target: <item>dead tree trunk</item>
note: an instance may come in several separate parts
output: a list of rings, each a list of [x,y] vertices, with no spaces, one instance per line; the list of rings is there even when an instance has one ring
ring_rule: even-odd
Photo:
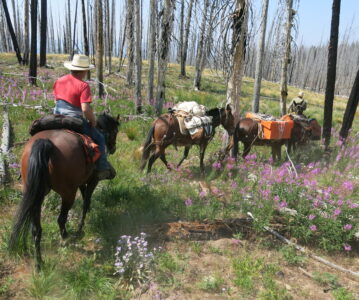
[[[256,61],[255,74],[254,93],[253,97],[252,110],[253,112],[258,113],[259,111],[260,99],[260,95],[262,75],[263,61],[265,42],[266,31],[267,19],[268,8],[269,0],[262,0],[262,6],[261,23],[259,39],[258,45],[258,49]]]
[[[190,33],[191,18],[192,14],[193,0],[190,0],[188,10],[184,32],[183,46],[182,47],[180,66],[181,70],[180,76],[182,77],[186,77],[186,64],[188,49],[189,31]]]
[[[76,0],[75,11],[74,19],[73,30],[73,36],[71,49],[72,49],[71,53],[71,57],[72,59],[75,53],[75,47],[77,43],[76,42],[76,37],[77,17],[78,1],[79,0]]]
[[[134,0],[127,0],[127,53],[128,66],[127,71],[127,81],[128,85],[133,85],[133,80],[134,58],[134,20],[133,16],[134,12]]]
[[[170,39],[172,31],[173,20],[174,18],[175,0],[165,0],[161,21],[161,30],[159,42],[158,63],[158,81],[156,103],[156,112],[159,116],[162,112],[163,103],[165,98],[165,78],[167,69],[168,53],[169,53]]]
[[[102,0],[96,0],[96,6],[97,16],[96,21],[97,25],[96,42],[96,68],[98,84],[97,88],[99,97],[103,98],[104,94],[103,77],[103,9]]]
[[[39,66],[42,67],[46,65],[46,58],[47,30],[47,0],[41,0],[41,15],[40,34],[40,61]]]
[[[280,107],[281,115],[286,115],[286,105],[288,93],[287,83],[288,79],[288,64],[290,63],[291,41],[292,40],[291,36],[291,32],[293,17],[295,13],[292,8],[293,4],[293,0],[286,0],[287,10],[287,17],[285,35],[285,42],[284,51],[282,59],[281,78],[280,90],[281,92]]]
[[[209,2],[208,0],[205,0],[204,4],[203,11],[202,21],[200,29],[200,36],[199,41],[197,47],[196,63],[195,67],[194,88],[196,91],[200,90],[201,80],[202,71],[201,68],[201,62],[205,53],[205,44],[206,32],[207,16],[208,12]]]
[[[84,51],[85,55],[89,56],[89,47],[87,31],[86,11],[85,6],[85,0],[81,0],[82,8],[82,12],[83,30],[84,47]]]
[[[244,69],[244,60],[246,39],[247,29],[247,22],[248,18],[247,14],[248,10],[248,0],[236,0],[236,11],[232,14],[233,22],[232,28],[233,32],[232,39],[232,49],[231,66],[228,83],[227,90],[227,104],[230,104],[232,108],[232,112],[236,120],[240,119],[239,118],[239,102],[241,91],[242,80]]]
[[[135,0],[135,9],[136,31],[136,77],[135,90],[136,106],[136,110],[139,115],[142,111],[142,101],[141,88],[142,82],[141,84],[142,66],[142,51],[141,44],[142,40],[141,33],[141,23],[140,4],[140,0]]]
[[[37,11],[38,1],[36,0],[31,0],[31,10],[30,8],[31,14],[31,43],[30,54],[29,75],[29,80],[30,84],[35,85],[36,85],[37,67]]]
[[[7,5],[6,0],[2,0],[3,7],[7,24],[8,28],[11,38],[13,45],[14,50],[16,54],[17,58],[19,64],[22,64],[22,61],[20,49],[18,45],[17,39],[15,34],[14,30],[9,13]]]
[[[155,58],[156,48],[157,22],[156,24],[157,17],[158,1],[156,0],[150,0],[150,27],[149,50],[149,59],[148,82],[148,86],[147,99],[150,104],[154,103],[154,74]]]
[[[351,129],[352,125],[355,115],[359,101],[359,71],[358,69],[357,73],[351,92],[348,100],[345,112],[343,118],[342,126],[340,132],[340,136],[344,141],[347,137],[350,129]]]
[[[326,149],[329,147],[331,135],[332,121],[333,105],[335,88],[336,74],[337,53],[338,43],[339,30],[340,16],[340,8],[341,0],[333,0],[332,9],[331,31],[328,52],[327,77],[325,97],[324,110],[323,132],[323,136],[324,144]]]

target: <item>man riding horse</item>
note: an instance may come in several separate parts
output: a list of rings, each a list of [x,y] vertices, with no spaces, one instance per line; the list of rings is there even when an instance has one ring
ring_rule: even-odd
[[[96,127],[96,119],[91,106],[92,99],[89,84],[82,80],[87,76],[88,70],[93,69],[94,65],[90,65],[88,56],[75,54],[72,61],[68,61],[64,63],[64,66],[72,72],[58,79],[55,83],[53,89],[56,102],[56,105],[54,109],[54,114],[59,114],[67,116],[79,118],[83,120],[83,134],[90,136],[99,147],[101,155],[96,164],[97,176],[99,180],[107,179],[111,179],[115,177],[116,173],[114,169],[107,160],[107,155],[105,149],[105,139],[103,135]]]
[[[304,99],[304,93],[305,92],[301,91],[298,93],[298,97],[294,98],[291,102],[289,106],[288,111],[290,113],[294,113],[298,115],[302,115],[304,116],[303,112],[305,111],[307,107],[307,103]]]

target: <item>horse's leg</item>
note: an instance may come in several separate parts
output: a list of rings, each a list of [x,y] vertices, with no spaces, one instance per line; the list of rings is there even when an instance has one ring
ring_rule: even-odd
[[[249,153],[251,149],[251,143],[247,142],[243,142],[243,148],[244,146],[243,150],[243,154],[242,157],[245,158]]]
[[[76,191],[68,195],[61,195],[62,201],[61,210],[57,220],[60,229],[60,233],[62,238],[65,239],[68,235],[65,224],[66,224],[68,216],[68,213],[71,208],[73,204],[75,199]]]
[[[78,232],[81,232],[83,228],[85,219],[87,213],[90,208],[91,200],[92,195],[99,181],[96,177],[94,177],[85,185],[80,187],[83,199],[83,211],[81,220],[79,225]]]
[[[184,150],[184,153],[182,158],[178,164],[177,167],[178,169],[180,166],[183,162],[188,156],[189,152],[191,146],[186,146]]]
[[[156,161],[158,157],[159,158],[162,152],[161,150],[161,146],[158,146],[157,144],[155,152],[151,155],[148,162],[148,166],[147,173],[150,173],[151,171],[152,166],[155,161]]]
[[[237,159],[238,154],[239,150],[239,140],[236,133],[235,133],[233,137],[233,149],[232,154],[235,159]]]
[[[41,254],[41,245],[40,247],[42,233],[41,220],[40,221],[41,213],[41,207],[36,207],[32,220],[32,233],[33,239],[35,246],[35,250],[36,268],[39,272],[43,263],[43,262]]]
[[[207,141],[206,141],[200,144],[200,166],[201,174],[204,175],[204,156],[207,145]]]

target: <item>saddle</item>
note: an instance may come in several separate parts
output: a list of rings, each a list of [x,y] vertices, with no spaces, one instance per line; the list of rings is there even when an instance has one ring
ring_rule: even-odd
[[[100,158],[101,153],[97,144],[88,136],[83,134],[83,120],[79,118],[72,117],[56,114],[48,115],[34,121],[30,127],[29,132],[31,136],[35,135],[37,133],[45,130],[49,130],[64,129],[68,132],[77,136],[82,143],[86,158],[86,160],[89,164],[90,162],[94,163]]]

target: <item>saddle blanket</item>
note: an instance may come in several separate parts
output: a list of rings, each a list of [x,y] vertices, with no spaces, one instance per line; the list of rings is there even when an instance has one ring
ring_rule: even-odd
[[[200,117],[204,117],[206,113],[206,107],[203,105],[196,103],[198,102],[192,101],[189,101],[185,102],[181,102],[175,105],[172,109],[177,112],[180,111],[184,112],[191,115]]]
[[[84,150],[86,157],[87,162],[91,162],[94,163],[98,160],[101,155],[101,153],[98,145],[88,136],[74,131],[69,130],[65,130],[68,132],[72,134],[77,135],[80,139],[82,141]]]
[[[188,117],[184,118],[184,122],[185,126],[188,130],[191,135],[194,135],[199,129],[204,128],[206,136],[210,135],[212,132],[212,117],[208,116],[199,117],[197,116],[191,116],[193,117]]]
[[[253,119],[259,123],[259,130],[258,135],[260,139],[267,140],[271,140],[290,139],[292,130],[294,126],[294,121],[289,118],[279,120],[273,117],[268,115],[258,114],[247,112],[245,117]]]

